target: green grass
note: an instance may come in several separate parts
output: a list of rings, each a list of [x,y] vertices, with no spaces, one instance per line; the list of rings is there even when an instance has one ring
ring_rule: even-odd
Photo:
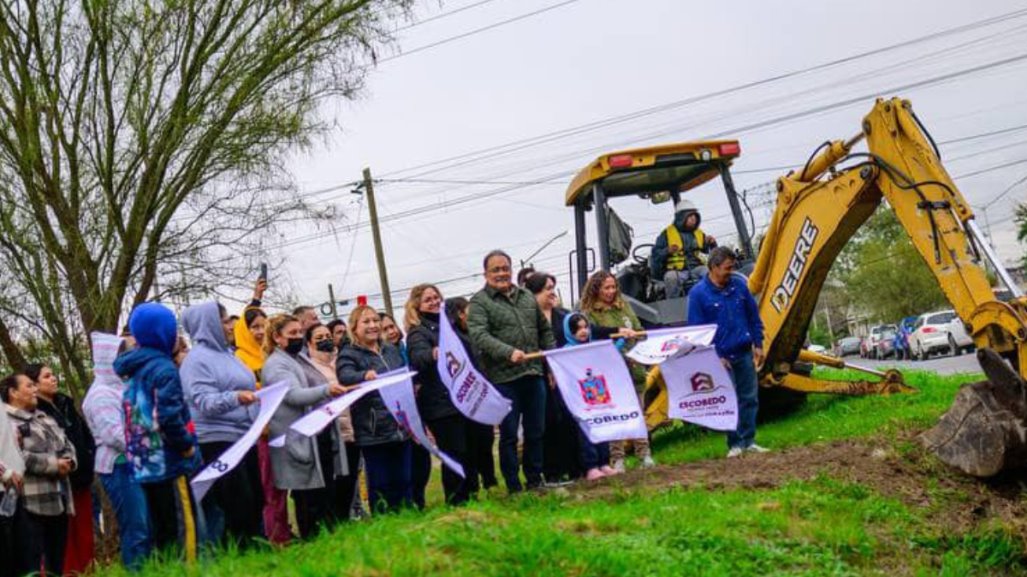
[[[913,508],[868,488],[821,476],[811,481],[790,483],[769,490],[621,487],[594,498],[586,490],[507,498],[496,492],[465,508],[434,507],[423,513],[409,512],[344,526],[311,542],[276,551],[222,552],[189,567],[176,563],[150,563],[145,575],[276,576],[351,575],[466,575],[483,576],[644,575],[1027,575],[1023,544],[998,524],[963,535],[929,521],[925,510]],[[932,376],[914,373],[906,377],[920,394],[869,398],[811,398],[805,407],[786,419],[761,426],[760,442],[775,448],[846,438],[893,435],[908,428],[928,426],[948,405],[958,385],[973,378]],[[682,426],[656,435],[656,457],[661,463],[683,462],[723,455],[724,437]],[[123,575],[121,568],[110,568],[105,575]]]
[[[767,423],[760,423],[756,442],[772,448],[806,445],[819,442],[879,436],[891,438],[901,430],[928,428],[947,409],[960,385],[981,379],[980,375],[960,375],[940,376],[924,372],[905,372],[904,376],[907,384],[917,389],[916,393],[881,396],[849,397],[826,395],[811,395],[802,407],[786,417]],[[693,426],[676,423],[670,428],[658,431],[654,436],[653,445],[662,464],[682,463],[723,456],[727,449],[723,435]],[[861,372],[819,369],[816,376],[836,380],[861,378]]]

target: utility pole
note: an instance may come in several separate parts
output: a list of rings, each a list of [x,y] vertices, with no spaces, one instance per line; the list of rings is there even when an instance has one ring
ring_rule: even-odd
[[[370,217],[370,221],[382,293],[386,312],[392,317],[393,311],[391,296],[385,264],[385,260],[381,238],[376,204],[374,196],[373,183],[370,168],[364,168],[363,173],[363,188],[367,199]]]

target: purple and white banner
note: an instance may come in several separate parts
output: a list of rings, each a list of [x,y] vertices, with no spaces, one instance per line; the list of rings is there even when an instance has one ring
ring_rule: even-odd
[[[648,434],[643,414],[630,373],[624,360],[612,341],[603,340],[574,347],[545,351],[545,355],[565,404],[591,442],[596,443],[611,441],[646,438]]]
[[[407,373],[406,380],[397,385],[378,390],[385,404],[401,427],[409,433],[417,443],[441,460],[443,464],[461,476],[465,477],[464,469],[458,462],[442,451],[429,439],[425,431],[417,408],[412,379],[413,373]]]
[[[657,365],[678,354],[686,354],[697,347],[711,346],[716,330],[716,325],[698,325],[693,326],[651,330],[646,333],[646,339],[639,342],[625,355],[643,365]]]
[[[712,347],[701,347],[689,353],[669,359],[660,368],[668,391],[668,416],[720,431],[732,431],[737,428],[738,416],[737,396],[729,373]]]
[[[328,426],[353,404],[369,393],[400,383],[417,373],[401,372],[393,372],[383,375],[372,381],[365,382],[358,387],[318,407],[294,422],[289,428],[306,436],[315,436]],[[284,446],[285,440],[285,434],[270,441],[269,446],[278,447]]]
[[[440,320],[440,330],[437,365],[440,378],[449,391],[450,398],[458,410],[466,417],[482,424],[499,425],[512,408],[511,402],[500,394],[490,382],[474,367],[466,350],[444,315]]]
[[[278,408],[282,402],[288,390],[287,383],[280,383],[262,388],[255,392],[260,404],[258,416],[246,433],[215,460],[199,472],[190,482],[197,501],[201,501],[210,488],[218,479],[232,470],[237,466],[256,442]]]

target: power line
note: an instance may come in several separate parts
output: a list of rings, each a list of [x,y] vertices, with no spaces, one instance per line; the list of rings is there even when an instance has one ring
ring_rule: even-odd
[[[979,170],[963,174],[953,177],[953,179],[963,178],[967,178],[987,173],[1017,165],[1027,163],[1027,158],[1023,158],[1018,160]]]
[[[376,179],[375,182],[391,184],[398,183],[429,184],[448,184],[471,185],[516,185],[525,186],[543,184],[552,184],[551,182],[533,181],[509,181],[485,180],[436,179],[402,178],[396,179]]]
[[[358,230],[354,227],[350,249],[345,268],[344,269],[340,286],[340,292],[344,290],[345,284],[347,280],[355,251],[357,234]],[[356,225],[359,225],[360,221],[360,217],[362,212],[364,195],[359,196],[356,220]]]
[[[970,136],[956,138],[937,142],[938,145],[942,145],[979,139],[1022,130],[1027,129],[1027,125],[1018,125],[1020,126],[1011,127]]]
[[[785,123],[816,114],[868,100],[881,93],[895,93],[939,83],[1026,60],[1027,54],[1021,54],[1016,56],[999,60],[886,89],[865,94],[798,112],[788,114],[704,136],[702,140],[713,139],[729,135],[737,135],[754,130]],[[512,188],[503,188],[480,194],[465,195],[452,200],[434,205],[422,205],[395,215],[390,215],[384,218],[399,218],[484,199],[510,191]],[[566,171],[539,179],[539,184],[567,175]],[[973,176],[975,173],[963,176]]]
[[[867,51],[797,70],[795,70],[732,87],[662,104],[617,116],[611,116],[587,123],[531,137],[512,141],[385,173],[381,176],[391,176],[402,173],[409,172],[523,145],[534,145],[633,120],[639,118],[739,92],[763,85],[856,61],[880,54],[952,35],[990,26],[1027,15],[1027,9],[1022,9],[994,17],[947,29],[883,47]],[[513,148],[510,152],[521,149]]]
[[[553,157],[551,155],[547,157],[548,161],[541,164],[535,163],[531,168],[537,168],[559,164],[572,158],[598,151],[604,151],[616,146],[621,147],[658,137],[676,133],[686,128],[679,126],[669,130],[664,130],[646,135],[632,140],[607,143],[592,147],[583,151],[574,151],[569,154]],[[481,156],[453,164],[418,173],[413,176],[417,177],[469,164],[484,161],[513,152],[519,149],[528,148],[537,144],[543,144],[544,140],[513,149],[497,152],[490,155]],[[936,77],[925,81],[924,86],[938,82],[945,82],[948,78]],[[782,102],[789,102],[801,94],[796,93],[776,99]],[[822,90],[825,88],[838,86],[836,83],[814,89],[808,89],[804,93],[811,93]],[[969,43],[965,43],[955,47],[948,47],[940,52],[948,52]],[[746,108],[765,108],[771,103],[767,102],[755,107],[750,105]],[[898,65],[893,65],[887,68],[894,68],[898,66],[905,66],[923,57]],[[851,106],[854,102],[840,104],[832,109]],[[824,110],[818,111],[808,111],[803,114],[823,114]],[[900,90],[908,87],[899,87],[885,88],[884,90]],[[867,73],[863,76],[872,77],[875,73]],[[549,139],[551,141],[559,140],[560,137]],[[877,91],[868,96],[877,96]],[[517,169],[512,172],[520,172],[524,169]],[[970,43],[980,42],[979,38]],[[768,126],[778,124],[771,122]],[[1014,29],[1026,28],[1021,26]],[[1001,34],[1008,33],[1008,30]],[[723,115],[729,118],[730,115]]]
[[[999,60],[887,89],[832,103],[758,122],[706,137],[713,138],[730,134],[737,134],[784,123],[864,101],[882,92],[897,92],[944,82],[967,75],[1022,61],[1027,58],[1027,53]],[[384,216],[383,221],[396,220],[482,200],[508,192],[522,186],[536,186],[575,173],[572,171],[556,173],[535,181],[514,183],[492,191],[462,196],[445,202],[419,206],[397,213]],[[281,245],[288,246],[323,237],[323,234],[315,234],[305,238],[295,239]],[[1018,164],[1014,162],[960,176],[967,177]],[[416,180],[412,177],[406,180]],[[481,184],[486,181],[476,181]]]
[[[380,64],[421,52],[427,50],[472,36],[509,24],[551,11],[580,1],[581,0],[564,0],[564,1],[527,13],[501,21],[463,33],[405,51],[393,56],[380,59],[376,62]]]
[[[424,19],[415,22],[395,29],[395,32],[400,32],[435,21],[443,19],[492,2],[497,0],[480,0],[480,1],[455,9]]]
[[[1016,187],[1021,184],[1027,181],[1027,175],[1025,175],[1018,179],[996,196],[985,204],[982,206],[985,210],[996,203],[999,200],[1004,197]]]

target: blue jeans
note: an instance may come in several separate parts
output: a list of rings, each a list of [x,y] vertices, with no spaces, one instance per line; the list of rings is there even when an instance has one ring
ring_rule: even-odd
[[[609,442],[596,443],[592,443],[578,426],[579,452],[583,468],[587,471],[593,469],[609,465],[610,459]]]
[[[756,369],[754,364],[752,352],[748,351],[730,360],[730,371],[736,392],[738,403],[738,412],[739,416],[737,430],[727,433],[727,441],[729,448],[746,448],[755,444],[756,426],[756,420],[758,409],[758,389]]]
[[[411,506],[413,502],[412,477],[412,441],[401,441],[361,447],[365,463],[370,506],[373,514],[382,512],[395,511]]]
[[[118,525],[122,560],[124,565],[131,570],[137,570],[149,555],[152,547],[148,508],[146,496],[141,485],[135,481],[131,465],[127,463],[115,464],[112,474],[99,474],[100,480],[114,510]]]
[[[543,441],[545,417],[545,384],[543,378],[529,375],[510,382],[496,385],[497,391],[512,402],[512,409],[500,425],[500,437],[499,446],[500,468],[509,491],[514,492],[523,490],[519,477],[519,466],[517,450],[519,425],[523,426],[524,443],[523,452],[524,461],[523,468],[528,488],[539,487],[542,482],[543,456]]]

